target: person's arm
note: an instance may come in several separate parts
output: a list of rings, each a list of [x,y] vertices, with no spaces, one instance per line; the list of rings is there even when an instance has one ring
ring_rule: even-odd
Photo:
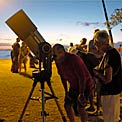
[[[61,79],[65,92],[66,95],[68,91],[67,81],[61,77]]]
[[[113,71],[111,66],[107,66],[104,70],[104,74],[102,74],[96,70],[93,70],[95,76],[101,80],[104,84],[106,84],[112,81],[112,71]]]
[[[79,77],[78,75],[79,79],[78,77],[79,81],[78,79],[79,89],[79,94],[82,96],[84,96],[84,94],[86,83],[85,79],[81,79],[80,75]]]
[[[87,46],[87,51],[85,52],[90,52],[90,41]]]
[[[61,74],[59,63],[58,65],[56,61],[55,61],[58,72],[58,74],[59,74],[64,88],[66,94],[68,92],[67,81],[66,82],[65,78],[63,78],[63,76]]]
[[[29,56],[30,52],[29,46],[28,48],[27,46],[28,51],[27,49],[27,56]]]

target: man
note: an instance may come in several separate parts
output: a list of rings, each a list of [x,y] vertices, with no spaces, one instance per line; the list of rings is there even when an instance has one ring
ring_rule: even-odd
[[[12,62],[11,72],[16,73],[18,73],[18,58],[19,54],[20,44],[19,45],[20,39],[18,38],[16,38],[16,41],[12,46],[11,56]]]
[[[87,51],[87,47],[86,42],[87,44],[87,39],[86,38],[82,38],[80,41],[80,43],[77,47],[78,50],[85,52]]]
[[[121,67],[121,61],[120,56],[116,49],[111,47],[109,44],[109,38],[108,34],[105,30],[101,30],[101,31],[96,32],[94,38],[95,44],[99,50],[101,50],[104,54],[103,58],[99,66],[98,67],[98,71],[100,68],[101,72],[94,70],[94,72],[95,78],[99,81],[100,85],[99,90],[100,88],[101,101],[103,112],[103,114],[104,122],[119,122],[120,110],[120,94],[122,90]]]
[[[53,47],[53,52],[55,56],[55,60],[59,75],[60,75],[65,92],[65,101],[64,106],[68,116],[70,120],[70,122],[75,122],[74,116],[72,108],[73,104],[77,102],[78,107],[78,111],[82,122],[87,122],[87,114],[85,110],[86,101],[85,101],[84,96],[84,92],[86,87],[88,87],[89,91],[90,89],[91,91],[94,86],[93,83],[93,80],[86,66],[83,61],[79,56],[66,52],[63,46],[59,44],[55,44]],[[70,84],[69,89],[67,83],[69,83]]]
[[[117,46],[117,51],[120,52],[122,51],[122,45],[120,44],[118,48]]]
[[[74,47],[73,43],[71,41],[69,48],[68,47],[68,52],[71,53]]]

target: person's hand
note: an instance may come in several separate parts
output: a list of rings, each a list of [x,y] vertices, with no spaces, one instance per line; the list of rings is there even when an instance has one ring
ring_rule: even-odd
[[[87,102],[84,96],[84,95],[79,94],[78,99],[78,101],[82,107],[85,107],[87,104]]]
[[[93,72],[95,76],[99,76],[99,71],[97,69],[93,69]]]

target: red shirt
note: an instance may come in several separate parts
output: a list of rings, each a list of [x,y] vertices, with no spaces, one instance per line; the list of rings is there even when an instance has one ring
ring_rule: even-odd
[[[120,45],[117,49],[118,52],[121,52],[122,51],[122,47]]]
[[[62,63],[59,64],[57,61],[56,63],[58,71],[58,72],[63,79],[68,81],[70,83],[70,87],[76,89],[77,89],[79,84],[78,81],[80,77],[80,82],[84,81],[84,80],[88,81],[86,82],[86,86],[88,89],[92,89],[94,85],[92,77],[89,72],[86,66],[81,58],[77,55],[72,54],[68,53],[67,52],[64,60]]]

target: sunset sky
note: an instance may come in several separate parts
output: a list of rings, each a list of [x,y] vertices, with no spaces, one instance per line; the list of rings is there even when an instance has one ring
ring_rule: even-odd
[[[98,28],[107,30],[107,29],[103,24],[105,21],[105,17],[101,0],[0,0],[0,46],[2,42],[3,43],[8,43],[12,44],[15,40],[17,36],[6,24],[5,21],[14,14],[21,9],[25,10],[24,11],[29,17],[36,26],[41,34],[45,39],[47,42],[52,43],[58,43],[65,44],[69,45],[70,42],[76,43],[80,43],[80,40],[85,37],[89,40],[92,39],[94,29]],[[114,12],[114,9],[118,8],[118,9],[122,8],[122,0],[105,0],[106,9],[107,9],[108,16],[110,19],[110,15]],[[122,28],[122,24],[119,24],[112,29],[112,31],[114,42],[122,41],[122,31],[119,30]]]

